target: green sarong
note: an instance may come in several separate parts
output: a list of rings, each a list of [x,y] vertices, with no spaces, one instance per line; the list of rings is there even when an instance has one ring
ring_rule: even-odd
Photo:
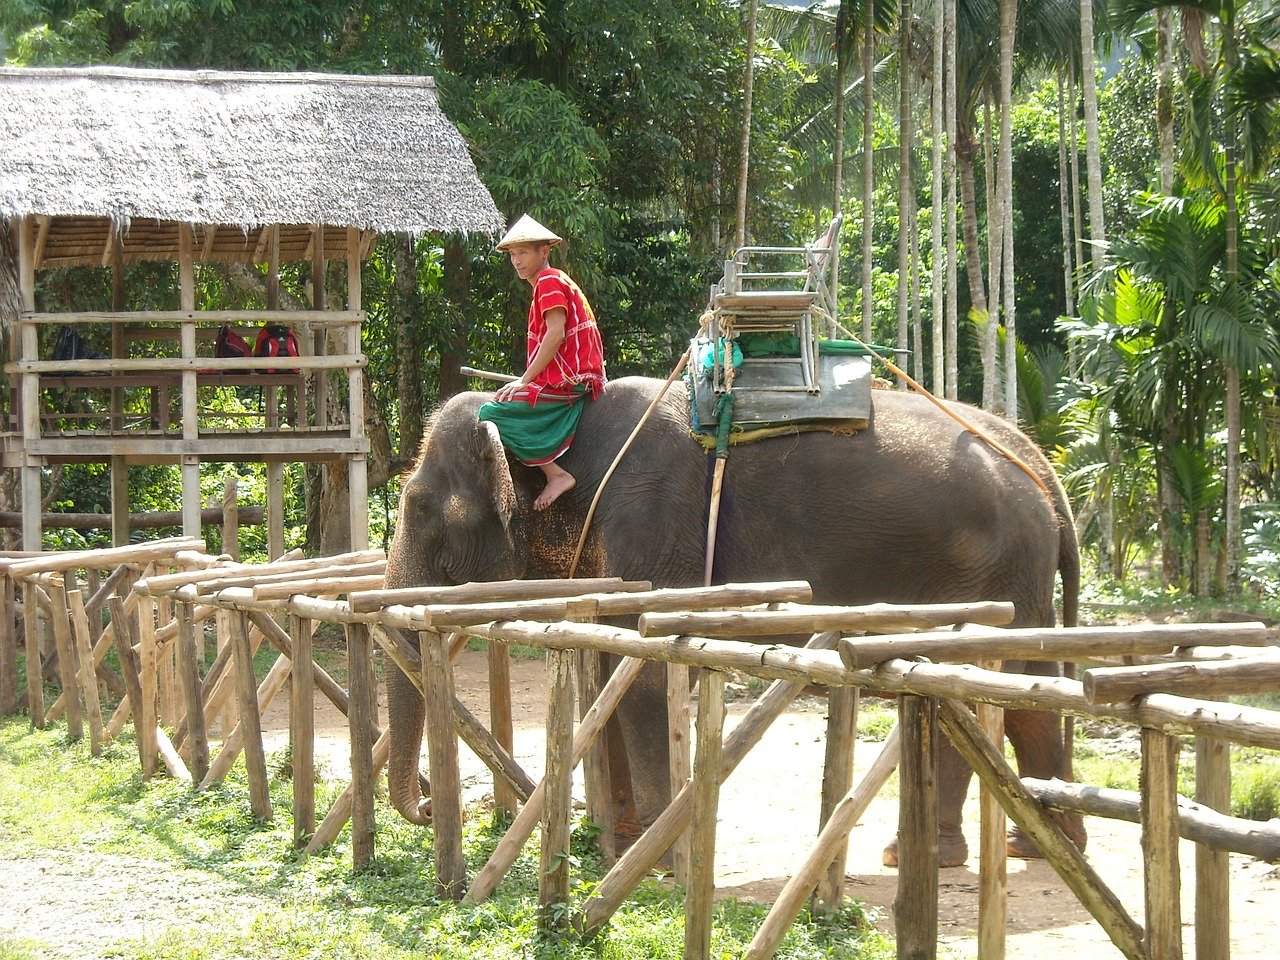
[[[494,422],[505,447],[518,459],[527,465],[536,466],[553,461],[565,452],[572,443],[588,391],[586,385],[579,384],[568,390],[543,389],[534,405],[520,397],[510,401],[489,401],[478,410],[478,420]]]

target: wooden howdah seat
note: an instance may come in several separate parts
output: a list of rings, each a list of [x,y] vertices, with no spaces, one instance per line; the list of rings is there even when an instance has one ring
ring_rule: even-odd
[[[856,428],[870,417],[871,359],[854,343],[824,338],[836,329],[840,216],[836,216],[816,240],[801,246],[743,246],[725,261],[723,277],[713,286],[691,356],[692,416],[696,431],[714,429],[718,397],[730,392],[734,398],[733,422],[740,426],[769,426],[808,421],[842,421]]]

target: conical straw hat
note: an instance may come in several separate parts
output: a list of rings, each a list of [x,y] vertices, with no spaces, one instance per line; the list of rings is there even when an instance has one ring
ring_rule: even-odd
[[[546,243],[553,245],[560,243],[562,238],[558,236],[527,214],[521,217],[508,231],[497,245],[497,250],[504,250],[512,245],[522,243]]]

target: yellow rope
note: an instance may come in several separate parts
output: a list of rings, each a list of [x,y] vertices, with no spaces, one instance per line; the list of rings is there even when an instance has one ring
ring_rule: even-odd
[[[859,344],[874,357],[886,365],[892,373],[902,378],[907,384],[967,430],[990,446],[1027,474],[1046,496],[1052,499],[1052,494],[1047,485],[1035,471],[1012,451],[998,441],[946,406],[929,391],[897,366],[854,335],[836,319],[828,314],[820,308],[814,307],[814,313],[826,319],[849,339]]]

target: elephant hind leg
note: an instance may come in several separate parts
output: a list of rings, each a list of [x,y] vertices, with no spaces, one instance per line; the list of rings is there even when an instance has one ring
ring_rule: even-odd
[[[972,775],[972,770],[947,739],[941,736],[937,741],[936,774],[938,805],[939,867],[963,866],[968,858],[968,846],[962,830],[963,807]],[[894,867],[898,866],[898,838],[896,834],[883,850],[882,861],[885,866]]]

